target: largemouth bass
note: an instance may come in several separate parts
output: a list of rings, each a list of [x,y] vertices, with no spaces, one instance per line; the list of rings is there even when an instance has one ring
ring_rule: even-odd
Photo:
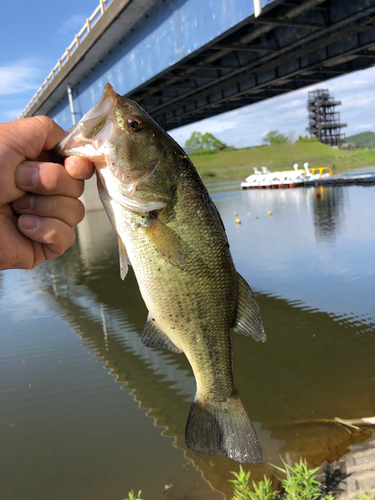
[[[80,121],[58,147],[59,155],[77,155],[91,159],[96,165],[99,194],[105,209],[119,239],[121,277],[125,278],[129,262],[133,268],[149,314],[140,339],[143,345],[186,355],[194,372],[197,390],[187,421],[185,436],[186,444],[191,450],[210,455],[220,452],[239,462],[257,462],[262,460],[262,451],[257,436],[242,402],[234,380],[232,356],[232,329],[238,333],[251,336],[258,341],[266,341],[258,307],[249,285],[236,271],[231,255],[224,227],[219,214],[195,168],[180,146],[150,118],[144,110],[134,102],[115,93],[111,85],[107,84],[101,99]]]

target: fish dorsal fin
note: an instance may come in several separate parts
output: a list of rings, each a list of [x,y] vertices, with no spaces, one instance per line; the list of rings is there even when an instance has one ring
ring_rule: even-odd
[[[149,314],[148,319],[142,331],[141,342],[142,345],[153,348],[157,348],[165,350],[176,353],[182,353],[183,351],[179,349],[159,327],[155,323],[154,319]]]
[[[118,236],[119,261],[120,263],[120,271],[121,279],[124,280],[128,272],[128,265],[131,264],[128,256],[127,253],[125,245],[122,240],[120,236]]]
[[[237,313],[234,325],[233,326],[235,332],[245,335],[253,337],[255,340],[265,342],[266,337],[260,316],[260,310],[255,300],[254,295],[249,285],[239,273],[237,273],[238,285],[238,292]]]
[[[187,256],[179,240],[169,228],[162,222],[158,219],[150,216],[145,223],[141,227],[145,232],[150,242],[158,253],[169,263],[177,267],[182,267],[186,264]]]

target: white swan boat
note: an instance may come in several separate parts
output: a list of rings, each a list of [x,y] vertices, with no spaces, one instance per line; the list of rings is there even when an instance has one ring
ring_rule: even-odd
[[[306,182],[330,175],[330,173],[323,173],[324,168],[314,169],[312,173],[309,168],[309,163],[304,163],[304,169],[299,169],[299,165],[297,163],[293,165],[294,170],[270,172],[267,167],[261,167],[261,171],[254,167],[254,173],[245,179],[245,181],[241,183],[241,189],[247,189],[256,188],[260,189],[279,188],[292,188],[304,186]],[[318,174],[314,172],[318,170]]]

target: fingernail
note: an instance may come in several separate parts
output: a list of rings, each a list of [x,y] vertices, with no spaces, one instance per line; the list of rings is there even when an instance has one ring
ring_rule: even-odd
[[[28,215],[24,215],[19,218],[19,223],[24,230],[33,230],[38,228],[39,222],[39,218],[37,217],[32,216]]]
[[[31,194],[27,194],[13,202],[14,205],[16,209],[20,210],[24,210],[33,208],[35,204],[35,195]]]
[[[15,173],[15,182],[19,187],[34,188],[37,186],[38,178],[38,171],[36,167],[31,167],[26,165],[20,164]]]

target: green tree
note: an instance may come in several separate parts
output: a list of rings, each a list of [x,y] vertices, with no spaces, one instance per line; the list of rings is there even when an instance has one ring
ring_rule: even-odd
[[[263,143],[270,144],[268,145],[287,143],[289,142],[288,138],[283,134],[276,130],[268,132],[263,139]]]
[[[346,142],[349,142],[354,143],[357,148],[362,148],[375,149],[375,133],[370,131],[366,131],[358,134],[346,137]]]
[[[203,134],[199,132],[193,132],[190,138],[186,141],[185,146],[188,147],[192,147],[193,151],[197,151],[203,149],[211,150],[215,149],[220,145],[226,146],[224,143],[215,137],[211,133],[207,133]]]
[[[202,135],[200,132],[196,132],[194,131],[189,139],[186,141],[185,146],[188,147],[192,147],[193,151],[196,151],[200,149],[201,147],[202,139]]]
[[[207,149],[216,149],[218,145],[219,146],[227,146],[221,141],[212,135],[214,134],[212,134],[207,132],[202,137],[202,148]]]
[[[297,142],[316,142],[319,140],[316,138],[309,138],[308,135],[304,136],[299,135]]]

